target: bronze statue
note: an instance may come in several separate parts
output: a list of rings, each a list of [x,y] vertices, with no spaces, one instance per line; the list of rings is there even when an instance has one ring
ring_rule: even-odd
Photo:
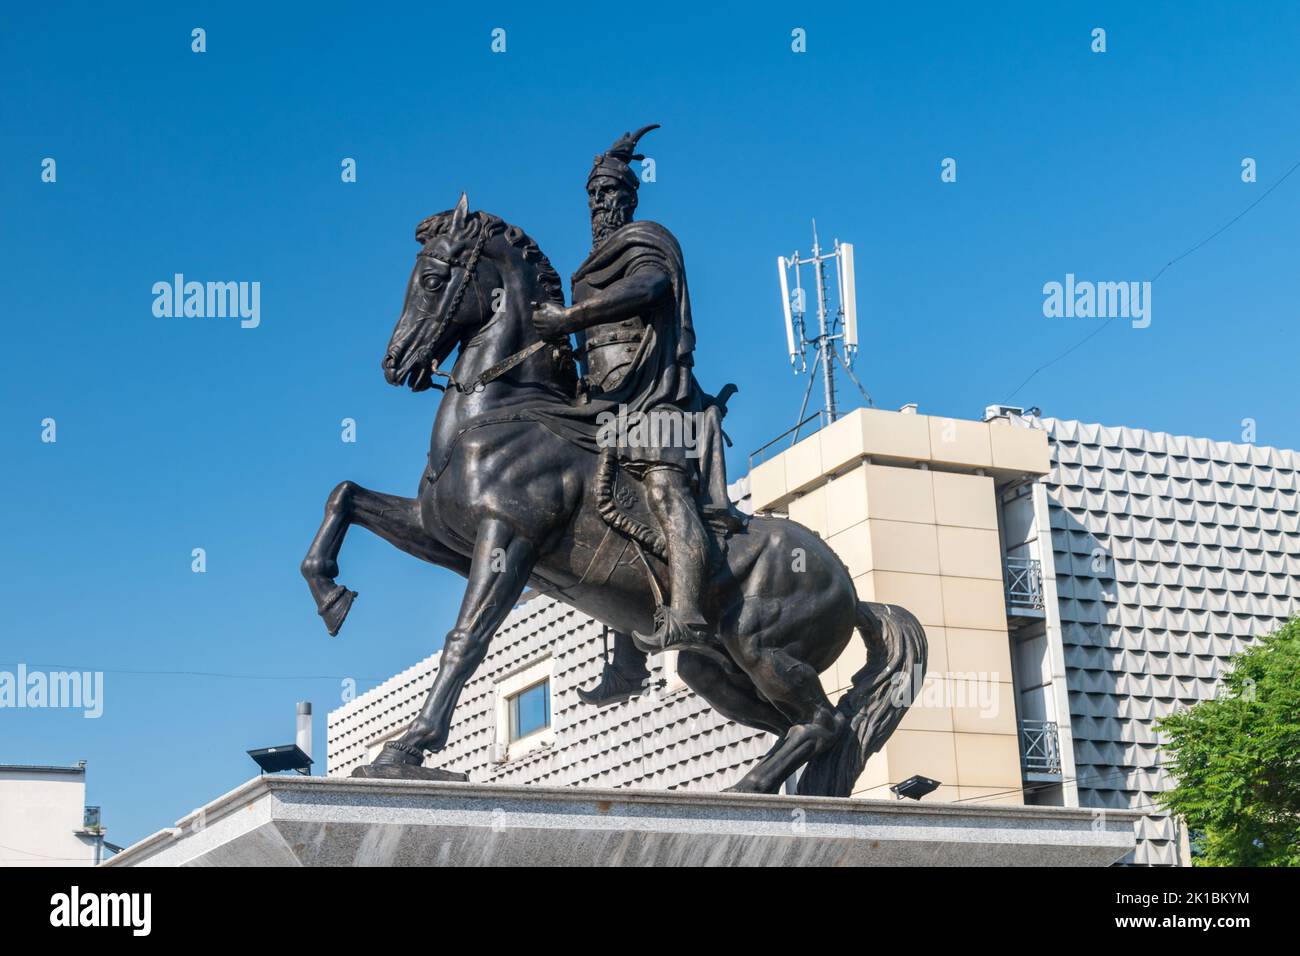
[[[669,605],[657,607],[655,633],[649,637],[637,635],[639,643],[654,651],[720,643],[703,612],[702,591],[709,546],[700,503],[723,522],[744,523],[732,510],[727,495],[718,403],[701,389],[693,373],[694,332],[683,257],[677,241],[664,227],[652,222],[632,222],[640,180],[628,163],[644,158],[634,152],[638,140],[657,124],[618,139],[606,153],[597,155],[587,181],[593,243],[592,252],[571,279],[573,307],[542,301],[533,315],[540,336],[555,340],[576,333],[586,386],[613,410],[635,415],[649,426],[666,425],[670,441],[656,441],[661,428],[648,428],[647,441],[633,445],[615,438],[619,467],[642,482],[650,509],[667,547]],[[673,421],[690,422],[704,448],[688,447],[686,440],[671,440]],[[703,463],[691,451],[707,454]]]
[[[454,570],[469,579],[457,622],[446,638],[439,670],[418,719],[359,774],[365,776],[455,777],[423,766],[426,753],[445,747],[459,692],[487,653],[490,639],[527,585],[557,597],[608,625],[615,633],[615,652],[600,685],[583,697],[595,705],[638,692],[647,651],[679,648],[678,671],[684,681],[727,718],[774,733],[779,740],[732,789],[771,793],[802,766],[799,793],[848,796],[868,757],[883,745],[911,701],[903,686],[927,660],[924,630],[906,609],[858,600],[847,568],[816,534],[787,519],[736,515],[726,500],[720,425],[730,385],[715,398],[702,391],[693,373],[694,331],[681,249],[663,226],[632,220],[639,182],[629,165],[645,128],[598,156],[588,178],[594,250],[573,277],[573,307],[565,308],[560,277],[525,232],[484,211],[471,212],[464,194],[455,208],[422,221],[415,236],[421,247],[382,367],[390,385],[444,389],[418,494],[414,499],[382,494],[345,481],[328,498],[323,523],[301,568],[330,633],[337,634],[357,594],[336,583],[338,554],[348,527],[357,523],[419,558]],[[837,706],[828,701],[818,676],[837,660],[856,628],[868,646],[867,662]],[[459,351],[450,374],[439,368],[455,349]]]

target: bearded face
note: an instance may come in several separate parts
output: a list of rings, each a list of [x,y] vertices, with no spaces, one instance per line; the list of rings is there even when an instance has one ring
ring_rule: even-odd
[[[616,230],[631,221],[637,202],[635,192],[613,178],[599,177],[588,184],[588,200],[591,217],[593,248],[598,247]]]

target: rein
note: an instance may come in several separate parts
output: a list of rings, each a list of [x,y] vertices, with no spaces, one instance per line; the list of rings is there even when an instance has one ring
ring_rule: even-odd
[[[516,367],[549,344],[546,340],[540,340],[516,352],[482,372],[469,383],[458,382],[451,373],[438,370],[436,361],[430,364],[430,374],[447,379],[447,386],[433,385],[433,387],[444,391],[448,388],[453,388],[463,394],[481,392],[489,384]],[[464,265],[465,278],[455,293],[446,314],[435,336],[440,335],[443,328],[453,320],[470,285],[476,282],[476,269],[488,236],[488,230],[485,225]]]
[[[534,343],[504,359],[484,371],[468,384],[457,381],[451,373],[443,372],[435,368],[431,368],[432,374],[447,378],[448,387],[455,388],[458,392],[465,394],[483,391],[487,385],[522,363],[548,344],[544,339]]]

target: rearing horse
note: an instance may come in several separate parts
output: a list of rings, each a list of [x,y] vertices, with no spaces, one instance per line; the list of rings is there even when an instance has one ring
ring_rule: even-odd
[[[433,386],[439,363],[459,349],[432,431],[429,459],[416,498],[381,494],[346,481],[334,488],[302,570],[331,635],[338,632],[357,594],[336,583],[338,556],[348,527],[358,524],[417,558],[457,571],[468,580],[456,624],[447,635],[437,675],[418,716],[398,738],[388,742],[372,766],[387,775],[419,775],[426,753],[445,747],[458,695],[487,653],[490,640],[529,582],[617,630],[650,632],[656,602],[650,577],[666,578],[639,482],[611,470],[612,454],[598,455],[545,426],[530,410],[572,403],[572,371],[536,333],[531,317],[534,302],[564,300],[561,280],[535,243],[520,230],[483,211],[470,213],[465,195],[454,209],[423,221],[416,236],[422,244],[382,367],[388,383],[421,391]],[[744,529],[714,541],[704,611],[716,625],[725,653],[707,654],[683,649],[678,658],[679,677],[723,716],[776,735],[778,741],[731,790],[774,793],[800,767],[800,793],[848,796],[869,756],[880,748],[901,719],[911,698],[894,690],[926,663],[926,640],[920,623],[901,607],[858,601],[848,569],[817,535],[791,520],[757,516]],[[818,676],[838,659],[856,628],[867,645],[867,662],[836,706],[826,697]]]

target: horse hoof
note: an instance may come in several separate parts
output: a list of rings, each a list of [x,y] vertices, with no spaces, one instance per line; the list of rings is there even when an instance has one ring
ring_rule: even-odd
[[[351,772],[352,778],[392,780],[419,780],[441,782],[468,782],[468,774],[449,771],[437,768],[399,764],[391,764],[375,762],[369,765],[359,766]]]
[[[330,636],[336,636],[345,620],[358,593],[340,585],[329,597],[325,605],[319,612],[324,621]]]

